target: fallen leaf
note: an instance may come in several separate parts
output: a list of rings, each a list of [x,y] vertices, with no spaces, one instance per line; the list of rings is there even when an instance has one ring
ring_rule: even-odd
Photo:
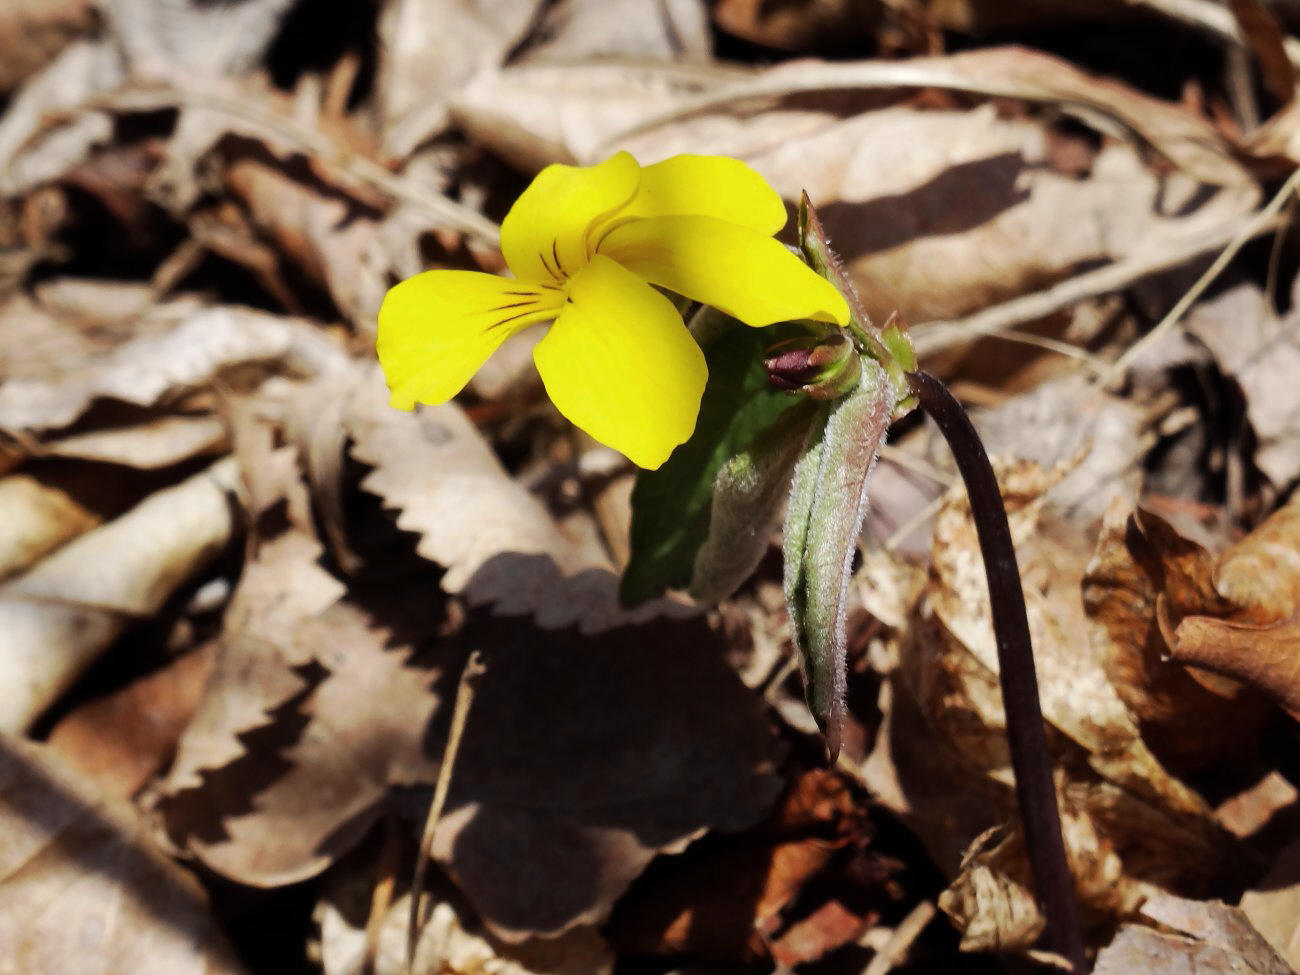
[[[17,0],[6,5],[0,13],[0,91],[9,91],[30,75],[50,62],[68,43],[90,32],[94,23],[94,7],[90,0]]]
[[[561,63],[620,56],[630,58],[706,61],[709,57],[711,45],[707,10],[692,0],[563,0],[549,9],[536,31],[538,38],[511,64],[545,62]]]
[[[84,432],[45,441],[41,445],[41,453],[54,456],[81,459],[146,469],[167,467],[195,457],[219,452],[226,442],[226,427],[218,417],[173,415],[161,417],[139,425]]]
[[[1241,284],[1197,305],[1190,313],[1184,327],[1209,348],[1221,370],[1238,383],[1245,404],[1246,416],[1256,436],[1253,461],[1278,488],[1290,483],[1300,471],[1300,391],[1292,380],[1300,366],[1300,341],[1296,338],[1300,322],[1300,310],[1293,310],[1280,319],[1273,313],[1261,291],[1255,285]],[[1299,289],[1292,294],[1293,309],[1298,309]]]
[[[0,536],[0,580],[27,568],[47,553],[99,523],[100,518],[66,490],[24,473],[17,473],[0,479],[0,522],[11,527]]]
[[[435,890],[419,933],[411,966],[407,968],[407,935],[411,896],[405,891],[391,900],[374,935],[373,968],[365,968],[369,942],[367,915],[373,908],[373,852],[368,863],[346,862],[328,876],[325,893],[314,914],[321,931],[321,962],[325,975],[440,975],[609,975],[614,960],[602,936],[590,927],[577,928],[556,939],[533,939],[518,945],[505,944],[485,931],[463,912],[438,896],[445,891]]]
[[[171,0],[161,7],[149,0],[100,0],[111,35],[124,52],[135,76],[182,82],[208,76],[243,73],[258,64],[293,5],[293,0],[254,0],[236,5],[211,5],[198,0]]]
[[[531,26],[539,6],[535,0],[451,0],[433,7],[419,0],[387,0],[378,27],[383,57],[377,81],[385,147],[396,157],[408,156],[420,143],[433,136],[447,123],[446,101],[474,77],[501,64]]]
[[[767,819],[741,834],[714,839],[691,849],[689,856],[659,860],[618,903],[607,933],[619,952],[698,958],[720,963],[749,962],[771,958],[787,966],[814,960],[858,938],[877,918],[877,910],[862,908],[864,900],[882,907],[892,901],[888,863],[871,861],[868,849],[874,827],[842,779],[822,769],[800,774]],[[856,906],[852,911],[844,906],[845,899]]]
[[[722,0],[712,8],[712,19],[722,30],[754,43],[781,50],[801,52],[847,52],[859,50],[874,39],[874,31],[880,20],[884,4],[876,0],[837,0],[813,3],[791,0],[775,3],[765,3],[760,0]]]
[[[1240,908],[1246,919],[1293,969],[1300,965],[1300,926],[1296,923],[1300,914],[1300,843],[1292,841],[1278,856],[1264,877],[1241,897]]]
[[[1144,916],[1179,933],[1169,933],[1135,925],[1124,925],[1112,943],[1099,953],[1093,975],[1178,975],[1190,971],[1212,975],[1247,972],[1259,975],[1291,975],[1291,969],[1274,952],[1239,910],[1219,902],[1197,902],[1162,894],[1151,897],[1142,908]]]
[[[47,741],[50,750],[96,785],[102,794],[129,799],[173,758],[180,735],[193,716],[216,656],[216,643],[209,642],[150,674],[109,695],[93,699],[70,712],[55,725]]]
[[[62,546],[31,569],[0,586],[0,631],[6,633],[6,657],[0,669],[0,726],[14,730],[27,728],[133,620],[152,617],[179,587],[192,578],[227,546],[236,528],[232,499],[237,492],[237,470],[228,458],[178,484],[151,495],[129,511]]]
[[[360,485],[397,510],[396,526],[419,534],[415,551],[446,570],[441,584],[448,593],[464,593],[472,605],[490,605],[501,615],[532,615],[538,624],[549,629],[577,624],[588,633],[663,616],[691,615],[691,608],[663,600],[650,601],[634,610],[623,610],[618,601],[618,580],[603,557],[592,558],[590,551],[564,535],[541,503],[507,475],[485,441],[458,406],[446,404],[411,413],[392,410],[377,370],[366,374],[354,384],[343,421],[352,438],[351,456],[373,468]]]
[[[68,363],[54,376],[9,379],[0,386],[0,428],[11,430],[47,430],[66,426],[79,417],[96,399],[105,398],[148,407],[169,396],[210,382],[224,370],[260,364],[272,369],[296,370],[311,375],[339,369],[346,360],[342,351],[310,324],[239,307],[225,306],[209,308],[189,315],[169,331],[128,342],[106,356]]]
[[[77,971],[95,975],[233,975],[244,971],[225,941],[196,882],[153,849],[139,823],[125,804],[99,796],[87,782],[62,767],[48,748],[9,738],[0,740],[0,926],[0,940],[7,963],[17,972]]]
[[[763,817],[781,786],[772,770],[772,735],[758,703],[723,659],[721,641],[700,620],[656,620],[588,637],[572,629],[538,632],[511,620],[489,620],[459,635],[463,643],[484,648],[488,670],[480,681],[452,782],[447,811],[436,832],[433,851],[493,933],[509,943],[603,921],[614,902],[657,854],[679,852],[707,830],[739,831]]]
[[[1203,768],[1254,752],[1253,739],[1268,714],[1261,701],[1238,684],[1203,672],[1194,672],[1168,659],[1168,635],[1158,621],[1158,607],[1175,620],[1188,613],[1227,612],[1229,606],[1213,585],[1214,557],[1196,542],[1182,537],[1169,523],[1150,512],[1116,502],[1107,514],[1081,586],[1091,643],[1097,649],[1111,683],[1142,731],[1142,737],[1161,761],[1176,769]],[[1220,730],[1229,725],[1237,732],[1225,737]]]

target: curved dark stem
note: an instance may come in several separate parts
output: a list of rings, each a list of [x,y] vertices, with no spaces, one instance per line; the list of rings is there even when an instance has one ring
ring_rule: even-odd
[[[1066,858],[1039,697],[1031,640],[1017,562],[1002,498],[986,452],[967,414],[941,380],[920,371],[906,373],[910,387],[946,438],[967,489],[988,583],[1001,677],[1000,681],[1017,796],[1036,892],[1046,920],[1044,947],[1069,961],[1077,975],[1087,971],[1074,887]]]

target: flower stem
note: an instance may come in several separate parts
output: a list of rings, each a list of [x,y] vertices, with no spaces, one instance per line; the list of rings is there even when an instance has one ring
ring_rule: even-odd
[[[1085,975],[1087,968],[1073,882],[1067,862],[1040,702],[1024,597],[1006,512],[989,458],[967,414],[942,382],[923,371],[906,373],[910,388],[946,438],[966,487],[987,577],[1000,671],[1000,682],[1017,797],[1037,896],[1046,920],[1044,947],[1067,960],[1077,975]]]

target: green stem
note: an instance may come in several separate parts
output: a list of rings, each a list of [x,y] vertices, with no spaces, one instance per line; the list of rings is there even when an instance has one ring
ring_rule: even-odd
[[[1043,946],[1070,962],[1076,975],[1085,975],[1087,968],[1073,881],[1068,867],[1038,691],[1031,639],[1016,557],[1005,510],[995,476],[980,439],[965,411],[942,382],[925,372],[907,372],[909,386],[945,436],[966,486],[988,582],[1000,673],[1000,682],[1017,797],[1037,896],[1046,920]]]

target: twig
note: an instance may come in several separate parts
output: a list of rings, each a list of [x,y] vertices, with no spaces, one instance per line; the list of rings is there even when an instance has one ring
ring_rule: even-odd
[[[1233,259],[1245,244],[1271,227],[1279,212],[1300,186],[1300,169],[1296,169],[1289,177],[1269,203],[1252,217],[1231,240],[1211,265],[1156,326],[1121,355],[1111,367],[1096,380],[1095,386],[1106,387],[1122,376],[1131,364],[1148,348],[1178,323],[1186,312]]]
[[[891,937],[874,956],[862,975],[886,975],[903,959],[913,943],[936,914],[935,904],[929,900],[923,900],[915,906],[895,929]]]
[[[1140,254],[1064,280],[1050,288],[994,305],[975,314],[958,319],[917,324],[908,331],[919,356],[924,356],[1045,317],[1081,300],[1120,291],[1149,276],[1178,266],[1227,244],[1244,233],[1254,237],[1274,229],[1276,221],[1270,217],[1261,223],[1262,210],[1244,221],[1175,243],[1160,251]]]
[[[469,656],[460,677],[447,742],[445,746],[433,797],[422,835],[412,883],[410,911],[407,938],[406,971],[410,975],[413,966],[418,932],[421,920],[421,908],[427,868],[432,855],[432,847],[436,829],[448,796],[452,775],[469,712],[473,701],[478,680],[486,669],[481,652],[475,649]]]
[[[1032,645],[1018,567],[1006,513],[990,461],[968,416],[943,383],[923,371],[906,373],[910,387],[947,440],[967,490],[987,578],[1000,673],[1000,682],[1016,791],[1036,892],[1046,918],[1045,947],[1069,961],[1076,975],[1084,975],[1087,969],[1072,877],[1067,862],[1037,684]]]

